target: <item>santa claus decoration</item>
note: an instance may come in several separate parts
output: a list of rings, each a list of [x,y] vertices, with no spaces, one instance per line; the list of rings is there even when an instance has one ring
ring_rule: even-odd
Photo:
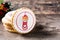
[[[25,14],[22,19],[23,21],[22,28],[23,30],[27,30],[28,28],[27,22],[28,20],[28,16]]]

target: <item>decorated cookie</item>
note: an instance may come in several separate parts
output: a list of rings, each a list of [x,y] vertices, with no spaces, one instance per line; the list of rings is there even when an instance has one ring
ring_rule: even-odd
[[[6,30],[10,32],[16,32],[16,30],[14,30],[12,26],[13,26],[12,23],[12,16],[14,13],[14,11],[10,11],[12,12],[8,12],[2,19],[2,22],[5,29]]]
[[[13,28],[16,30],[18,30],[16,31],[23,34],[28,33],[32,30],[33,30],[34,27],[36,22],[36,18],[33,12],[34,11],[29,10],[31,9],[25,8],[20,8],[18,11],[17,9],[13,16],[12,22],[13,24]]]

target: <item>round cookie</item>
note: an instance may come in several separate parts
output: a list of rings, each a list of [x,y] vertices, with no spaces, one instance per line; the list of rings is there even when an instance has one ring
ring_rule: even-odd
[[[8,23],[4,24],[3,23],[5,30],[6,30],[10,32],[17,32],[17,31],[13,29],[12,25]]]
[[[19,33],[24,34],[28,33],[32,31],[36,23],[36,18],[33,12],[34,11],[29,10],[31,9],[26,8],[22,7],[24,8],[21,8],[17,10],[16,11],[12,17],[13,28]]]
[[[16,32],[16,30],[14,30],[12,26],[13,26],[12,23],[12,15],[14,12],[15,11],[10,11],[12,12],[8,12],[2,19],[2,22],[4,26],[5,30],[9,31],[10,32]]]

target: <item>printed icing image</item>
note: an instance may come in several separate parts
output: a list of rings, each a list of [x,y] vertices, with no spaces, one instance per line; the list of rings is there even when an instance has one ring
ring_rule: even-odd
[[[22,28],[23,30],[27,30],[28,28],[27,22],[28,20],[28,16],[25,14],[22,18],[23,22],[22,20],[23,24],[22,22]]]
[[[20,33],[24,33],[22,34],[28,33],[33,30],[34,26],[35,28],[36,19],[34,14],[30,9],[24,8],[26,9],[23,8],[21,9],[16,11],[14,15],[13,16],[13,27]],[[23,9],[23,10],[22,11],[22,9]]]

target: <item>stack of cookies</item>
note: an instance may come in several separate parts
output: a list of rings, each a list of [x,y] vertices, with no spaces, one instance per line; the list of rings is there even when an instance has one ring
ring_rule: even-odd
[[[18,9],[14,11],[9,12],[2,18],[2,22],[5,28],[5,30],[9,31],[10,32],[17,32],[23,34],[30,33],[28,32],[32,31],[36,23],[36,18],[33,12],[34,11],[32,11],[29,9],[24,7],[19,9]]]

